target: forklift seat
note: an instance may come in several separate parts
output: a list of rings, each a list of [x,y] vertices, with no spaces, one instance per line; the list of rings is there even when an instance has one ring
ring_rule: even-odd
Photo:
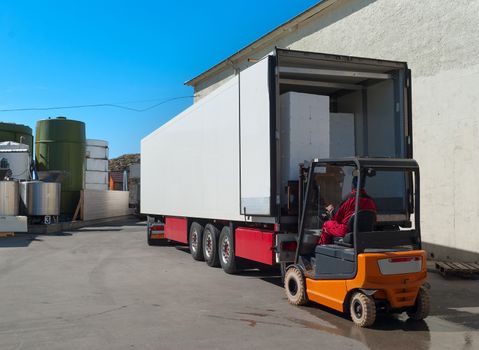
[[[372,232],[376,223],[376,212],[369,210],[361,210],[357,212],[358,218],[358,232]],[[354,229],[355,213],[348,219],[348,233],[343,237],[338,237],[334,238],[334,243],[347,246],[351,246],[354,244],[354,240],[353,235]]]
[[[303,237],[300,252],[301,255],[308,255],[313,253],[316,246],[317,245],[320,238],[321,230],[319,229],[305,229]]]

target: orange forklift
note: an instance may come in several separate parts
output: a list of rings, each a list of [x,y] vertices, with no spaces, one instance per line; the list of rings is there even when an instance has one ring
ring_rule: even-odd
[[[294,305],[303,305],[311,301],[350,315],[353,322],[360,327],[368,327],[374,324],[377,312],[396,313],[406,312],[411,319],[421,320],[427,317],[429,312],[429,299],[426,280],[427,276],[426,253],[421,247],[419,200],[419,168],[417,162],[411,159],[371,158],[354,158],[315,160],[304,166],[300,183],[300,206],[298,235],[294,263],[282,266],[286,294],[290,303]],[[363,183],[366,192],[376,203],[377,211],[359,210],[359,201],[362,191],[355,191],[355,211],[348,222],[348,233],[343,237],[335,237],[333,244],[318,245],[323,223],[332,217],[326,209],[330,204],[338,206],[342,198],[350,192],[353,177],[359,183]]]

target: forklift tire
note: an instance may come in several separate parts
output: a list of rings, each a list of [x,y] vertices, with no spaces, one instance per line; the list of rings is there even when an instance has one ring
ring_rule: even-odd
[[[284,280],[284,284],[286,295],[290,304],[298,306],[305,305],[308,303],[306,292],[306,287],[305,280],[303,274],[299,268],[294,266],[287,269]]]
[[[419,290],[414,307],[407,311],[407,314],[411,320],[422,320],[428,317],[430,309],[430,300],[429,295],[427,291],[423,286]]]
[[[350,313],[352,321],[359,327],[368,327],[372,325],[375,321],[376,317],[376,306],[374,301],[371,297],[364,294],[365,293],[357,292],[353,294],[350,303]]]
[[[204,261],[203,246],[203,233],[204,229],[203,226],[196,222],[192,222],[189,233],[189,246],[190,252],[194,260],[200,261]]]
[[[204,259],[208,266],[212,267],[216,267],[220,266],[219,257],[218,246],[219,230],[214,226],[210,224],[207,224],[203,232],[203,251]]]
[[[235,274],[237,271],[237,265],[235,257],[235,253],[233,235],[231,231],[229,226],[224,226],[219,237],[219,258],[221,266],[226,273],[231,274]]]

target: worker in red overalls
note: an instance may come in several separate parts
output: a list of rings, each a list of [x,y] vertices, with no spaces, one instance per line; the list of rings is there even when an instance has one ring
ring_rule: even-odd
[[[355,206],[357,186],[357,178],[355,175],[352,182],[352,190],[345,200],[340,204],[339,208],[335,211],[333,205],[329,205],[326,209],[332,214],[332,219],[324,222],[319,242],[320,245],[331,244],[333,243],[333,237],[344,237],[347,232],[348,234],[348,221],[355,212]],[[359,210],[370,210],[376,212],[376,205],[373,199],[368,196],[364,188],[365,184],[365,176],[362,176],[360,187],[359,200]]]

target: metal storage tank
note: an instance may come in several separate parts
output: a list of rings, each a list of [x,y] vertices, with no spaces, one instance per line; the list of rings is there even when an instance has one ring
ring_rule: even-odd
[[[12,141],[29,145],[29,149],[33,159],[33,136],[32,129],[26,125],[22,125],[13,123],[6,123],[0,122],[0,142]]]
[[[20,182],[19,191],[21,200],[22,210],[25,215],[32,216],[56,216],[60,215],[61,184],[54,182],[30,181],[23,182]]]
[[[0,181],[0,216],[17,216],[19,212],[19,185],[17,181]]]
[[[66,215],[72,215],[74,212],[80,197],[80,192],[83,188],[84,183],[85,163],[85,124],[82,122],[68,119],[64,117],[59,117],[51,119],[37,121],[36,130],[35,155],[37,171],[61,171],[65,173],[64,178],[61,183],[61,214]]]

